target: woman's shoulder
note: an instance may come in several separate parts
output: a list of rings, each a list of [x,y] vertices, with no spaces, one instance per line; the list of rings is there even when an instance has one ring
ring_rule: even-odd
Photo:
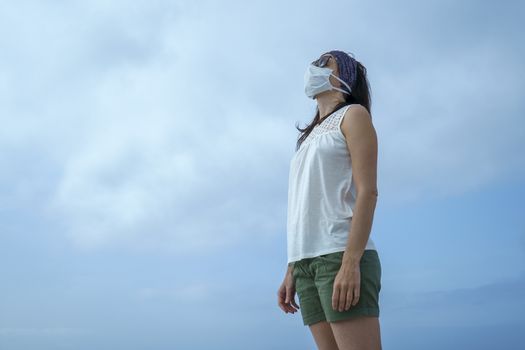
[[[352,133],[360,133],[368,131],[368,132],[373,131],[374,127],[373,125],[371,116],[367,108],[360,104],[350,104],[346,110],[341,119],[340,126],[341,131],[345,137],[349,136]]]
[[[363,113],[368,114],[369,117],[370,115],[370,114],[366,107],[361,104],[357,103],[352,103],[348,105],[347,104],[347,108],[345,114],[352,113]]]

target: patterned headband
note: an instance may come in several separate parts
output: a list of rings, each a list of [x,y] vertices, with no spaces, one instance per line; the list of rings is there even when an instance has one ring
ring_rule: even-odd
[[[357,61],[348,53],[338,50],[332,50],[327,53],[335,57],[339,70],[339,77],[344,81],[353,89],[355,82],[357,78]],[[341,88],[346,91],[350,92],[346,86],[342,84]]]

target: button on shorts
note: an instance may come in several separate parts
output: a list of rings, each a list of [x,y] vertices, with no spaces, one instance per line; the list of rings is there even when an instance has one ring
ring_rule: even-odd
[[[339,311],[332,308],[332,297],[334,280],[341,266],[344,251],[321,255],[316,257],[303,259],[294,263],[293,274],[296,292],[298,296],[300,309],[304,325],[310,325],[322,321],[334,322],[359,316],[379,316],[379,294],[381,287],[381,264],[376,250],[364,250],[360,263],[360,295],[357,305],[351,305],[348,310]]]

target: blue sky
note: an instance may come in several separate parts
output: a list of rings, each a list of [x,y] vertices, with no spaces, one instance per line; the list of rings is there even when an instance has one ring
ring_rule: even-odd
[[[0,273],[0,349],[315,349],[314,341],[298,314],[285,314],[278,308],[276,294],[286,269],[286,215],[288,168],[297,137],[296,124],[303,126],[312,119],[316,104],[303,93],[303,73],[308,63],[331,48],[350,51],[367,67],[372,91],[372,115],[379,141],[378,202],[371,234],[382,262],[381,329],[384,349],[518,349],[525,340],[525,222],[523,218],[525,190],[524,47],[520,40],[525,6],[517,1],[333,1],[329,3],[260,1],[55,1],[0,2]]]

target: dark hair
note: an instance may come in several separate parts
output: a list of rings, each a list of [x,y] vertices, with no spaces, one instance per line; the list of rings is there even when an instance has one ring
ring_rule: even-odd
[[[345,101],[335,106],[334,110],[328,114],[328,115],[349,104],[360,104],[366,108],[371,115],[371,100],[370,85],[367,76],[367,69],[357,60],[357,69],[356,80],[353,87],[351,85],[352,91],[351,95],[344,94]],[[302,143],[308,136],[320,120],[319,110],[316,106],[316,113],[313,120],[304,128],[300,128],[297,123],[296,126],[297,130],[301,133],[296,144],[296,151],[299,149]]]

